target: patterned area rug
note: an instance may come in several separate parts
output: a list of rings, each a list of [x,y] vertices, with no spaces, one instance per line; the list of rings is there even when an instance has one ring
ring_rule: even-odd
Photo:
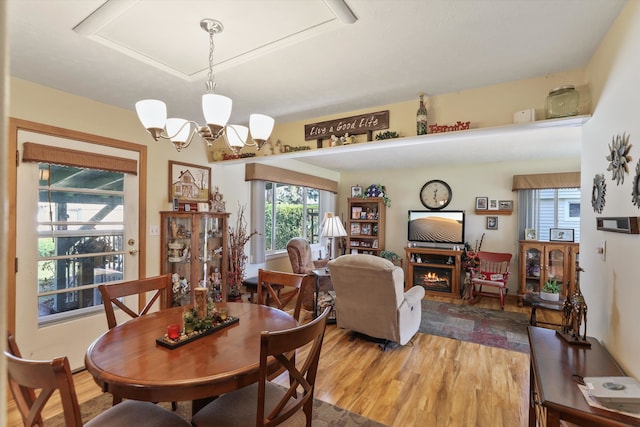
[[[527,314],[504,311],[491,310],[468,305],[459,305],[427,300],[422,300],[422,317],[419,332],[434,335],[525,353],[529,353],[529,346],[527,334],[527,328],[529,321]]]
[[[369,419],[317,399],[314,399],[313,420],[312,422],[314,427],[386,427],[384,425]],[[110,394],[105,393],[80,405],[83,423],[85,423],[98,414],[108,409],[112,403],[112,399]],[[178,402],[177,414],[189,421],[191,418],[191,402]],[[65,427],[64,418],[62,413],[45,421],[45,426],[50,427]],[[168,402],[162,402],[158,404],[170,411],[172,405]]]

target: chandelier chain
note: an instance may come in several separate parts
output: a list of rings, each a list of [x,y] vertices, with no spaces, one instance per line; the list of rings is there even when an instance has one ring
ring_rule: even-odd
[[[209,62],[208,75],[206,85],[206,90],[208,94],[214,93],[215,87],[214,77],[213,72],[213,55],[215,47],[213,38],[214,34],[214,29],[210,27],[209,31],[209,59],[208,57]]]

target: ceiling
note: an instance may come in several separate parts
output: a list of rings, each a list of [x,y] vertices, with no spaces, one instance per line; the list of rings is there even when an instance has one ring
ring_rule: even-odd
[[[234,99],[231,122],[246,123],[251,112],[267,113],[281,123],[368,108],[417,98],[419,91],[429,96],[545,75],[584,67],[623,7],[624,0],[344,0],[358,20],[348,25],[336,16],[323,0],[29,0],[9,0],[10,72],[12,76],[130,110],[138,99],[155,98],[166,101],[170,115],[202,122],[200,98],[205,91],[208,61],[208,35],[199,28],[201,18],[216,18],[224,24],[224,31],[215,36],[214,69],[216,92]],[[407,161],[414,157],[413,148],[405,148]],[[353,161],[344,168],[356,168]]]

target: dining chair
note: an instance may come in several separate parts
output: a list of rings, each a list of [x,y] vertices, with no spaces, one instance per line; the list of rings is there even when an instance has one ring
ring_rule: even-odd
[[[471,268],[471,272],[470,301],[472,304],[478,302],[482,296],[495,297],[499,298],[501,309],[504,310],[504,306],[505,296],[508,291],[507,285],[510,272],[510,262],[513,254],[508,253],[501,253],[480,251],[476,254],[479,261],[477,266]],[[482,290],[483,286],[494,287],[498,289],[498,292],[487,292]],[[475,289],[478,285],[478,290]],[[476,300],[475,296],[479,297]]]
[[[116,327],[118,323],[115,314],[114,306],[116,306],[132,318],[136,318],[147,314],[155,302],[159,300],[159,305],[160,309],[164,309],[169,308],[171,300],[171,274],[157,276],[112,284],[102,284],[98,286],[99,291],[102,297],[105,312],[109,329]],[[126,305],[121,299],[126,296],[146,294],[148,292],[153,292],[151,296],[142,309],[137,310]],[[113,404],[115,405],[122,400],[120,397],[113,395]],[[177,403],[172,401],[172,408],[175,412],[177,408]]]
[[[270,305],[269,300],[277,308],[284,311],[287,306],[294,298],[298,297],[295,303],[295,307],[293,313],[293,317],[300,322],[300,317],[302,302],[300,296],[306,275],[270,270],[258,269],[257,304]]]
[[[83,425],[81,415],[69,362],[67,357],[57,357],[52,360],[26,360],[20,356],[20,352],[13,336],[10,332],[8,338],[9,343],[8,351],[4,351],[7,365],[8,382],[17,407],[22,417],[24,425],[28,427],[37,426],[44,426],[42,412],[54,392],[58,390],[66,427],[79,427]],[[106,410],[85,424],[86,427],[118,426],[129,427],[133,426],[140,427],[151,426],[155,427],[192,426],[187,421],[175,414],[149,402],[127,400]]]
[[[192,424],[196,427],[266,426],[285,425],[298,426],[302,425],[311,426],[312,418],[314,387],[327,318],[331,310],[328,306],[319,317],[308,323],[291,329],[271,332],[261,331],[260,349],[259,379],[257,383],[245,387],[241,389],[224,394],[201,409],[192,418]],[[288,388],[276,384],[268,380],[268,361],[274,357],[288,373],[289,381]],[[296,363],[296,352],[303,347],[308,350],[303,360]]]
[[[171,274],[156,276],[142,279],[138,279],[114,284],[102,284],[98,286],[100,292],[103,300],[109,330],[113,328],[118,324],[115,316],[114,305],[133,318],[147,314],[157,300],[160,299],[159,303],[161,309],[169,308],[171,299]],[[142,309],[137,310],[126,305],[121,299],[126,296],[146,294],[148,292],[154,292],[151,297]]]

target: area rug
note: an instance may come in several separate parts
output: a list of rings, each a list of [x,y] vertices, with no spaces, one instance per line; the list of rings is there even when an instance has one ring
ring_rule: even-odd
[[[317,399],[314,399],[313,420],[313,427],[385,427],[385,425],[374,421]],[[98,414],[108,409],[112,404],[112,399],[110,394],[105,393],[80,405],[80,407],[83,423],[85,423]],[[189,421],[191,418],[191,402],[178,402],[177,414]],[[63,414],[60,414],[45,421],[45,426],[50,427],[65,427]],[[162,402],[158,404],[170,411],[172,405],[168,402]]]
[[[422,300],[422,316],[419,332],[434,335],[525,353],[529,352],[527,329],[529,322],[528,315],[521,313],[486,309],[466,304],[452,304],[428,300]]]

